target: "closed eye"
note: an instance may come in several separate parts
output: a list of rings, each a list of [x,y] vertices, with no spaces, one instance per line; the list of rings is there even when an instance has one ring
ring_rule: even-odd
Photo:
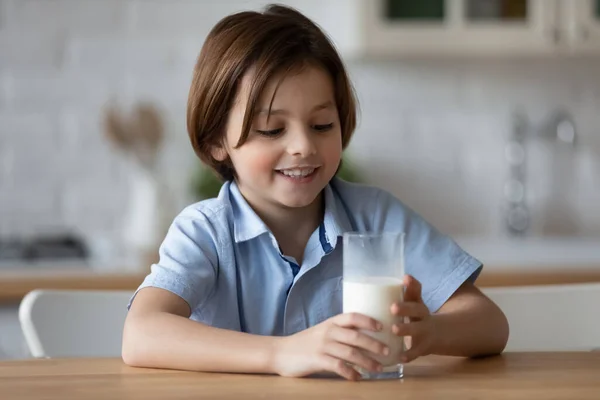
[[[330,124],[320,125],[313,125],[313,129],[316,131],[320,132],[324,132],[329,130],[333,128],[334,124],[332,123],[328,123]]]
[[[255,131],[261,135],[268,137],[275,137],[282,133],[283,132],[283,128],[278,128],[280,129],[268,130],[257,130]]]

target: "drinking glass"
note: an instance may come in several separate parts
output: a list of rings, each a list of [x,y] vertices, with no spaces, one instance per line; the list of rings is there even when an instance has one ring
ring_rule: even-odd
[[[403,377],[403,366],[400,360],[401,353],[405,350],[403,337],[399,337],[392,332],[392,325],[403,322],[403,317],[393,316],[390,309],[393,302],[402,302],[404,291],[403,283],[404,271],[404,233],[398,232],[372,233],[358,233],[351,232],[343,234],[343,313],[354,312],[366,315],[375,319],[382,323],[383,328],[380,332],[363,331],[389,347],[390,351],[388,356],[368,354],[383,365],[383,372],[369,371],[355,367],[364,379],[397,379]]]

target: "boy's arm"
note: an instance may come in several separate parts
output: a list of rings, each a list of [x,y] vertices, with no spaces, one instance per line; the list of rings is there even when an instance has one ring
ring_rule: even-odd
[[[407,362],[424,355],[432,354],[470,357],[497,354],[502,352],[507,342],[509,330],[507,320],[501,309],[487,297],[469,281],[462,284],[437,312],[431,315],[421,296],[421,285],[414,277],[407,275],[404,282],[406,289],[403,302],[392,305],[391,312],[396,315],[408,317],[408,321],[395,325],[392,330],[399,336],[405,336],[410,338],[410,348],[403,356],[402,361]]]
[[[431,352],[434,354],[471,357],[475,356],[495,354],[501,353],[506,345],[509,333],[509,328],[507,320],[504,314],[497,305],[486,296],[471,282],[465,282],[437,312],[432,315],[436,333]]]
[[[185,300],[167,290],[151,287],[147,287],[138,292],[132,304],[126,319],[123,336],[122,357],[126,364],[133,366],[176,369],[199,371],[273,373],[271,366],[274,348],[277,338],[247,334],[213,327],[190,320],[190,309]],[[229,351],[223,351],[224,345]]]
[[[148,287],[139,291],[133,302],[126,320],[123,338],[122,356],[125,363],[132,366],[215,372],[256,373],[273,373],[285,376],[299,377],[318,372],[329,371],[348,379],[358,379],[358,373],[348,365],[353,364],[368,370],[373,370],[381,367],[372,354],[386,355],[385,346],[367,334],[360,331],[369,330],[376,331],[382,329],[376,320],[363,315],[350,313],[338,315],[308,329],[286,337],[260,336],[212,327],[189,319],[190,309],[185,300],[170,292],[159,288]]]

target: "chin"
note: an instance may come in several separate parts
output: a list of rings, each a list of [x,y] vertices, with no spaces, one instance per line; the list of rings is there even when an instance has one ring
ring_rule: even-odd
[[[293,197],[289,196],[285,196],[284,198],[279,199],[279,202],[286,207],[291,208],[301,208],[309,206],[315,201],[318,196],[299,196]]]

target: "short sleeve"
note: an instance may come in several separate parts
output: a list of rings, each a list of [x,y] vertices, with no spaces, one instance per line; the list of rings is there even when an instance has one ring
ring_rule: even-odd
[[[431,312],[437,311],[466,280],[474,282],[482,269],[482,263],[470,255],[465,251],[449,237],[441,233],[416,213],[400,202],[397,198],[385,191],[381,191],[378,202],[378,212],[374,213],[373,225],[377,230],[386,231],[401,231],[405,233],[405,273],[412,275],[421,283],[423,300]]]
[[[191,208],[187,208],[174,219],[159,250],[159,261],[151,266],[151,272],[145,279],[136,292],[146,287],[154,287],[167,290],[177,295],[186,301],[192,310],[202,305],[215,288],[218,264],[218,240],[217,233],[208,217],[198,210]],[[134,293],[129,306],[135,297]]]

